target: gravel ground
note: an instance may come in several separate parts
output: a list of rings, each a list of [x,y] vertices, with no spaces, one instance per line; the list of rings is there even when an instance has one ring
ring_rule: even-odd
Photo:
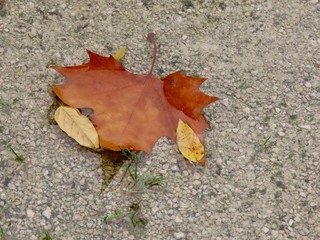
[[[53,239],[297,239],[320,239],[320,181],[319,177],[320,101],[320,2],[316,0],[292,0],[288,1],[270,0],[182,0],[178,1],[142,0],[96,0],[92,1],[76,0],[37,1],[33,0],[8,0],[0,12],[0,158],[0,237],[7,239],[42,239],[45,233]],[[190,75],[196,75],[208,78],[201,88],[205,93],[221,97],[220,101],[207,107],[204,113],[212,127],[205,133],[207,161],[206,167],[194,165],[184,160],[173,141],[161,138],[150,155],[143,155],[139,160],[140,178],[163,175],[166,179],[161,185],[150,188],[125,188],[125,183],[131,179],[127,176],[120,184],[124,166],[104,191],[100,191],[103,180],[101,156],[81,147],[54,125],[49,125],[47,113],[52,101],[47,90],[51,85],[62,82],[63,78],[47,66],[54,65],[78,65],[86,59],[86,48],[103,55],[113,53],[120,47],[128,48],[123,64],[134,73],[147,73],[150,67],[153,47],[145,40],[148,31],[154,31],[161,46],[155,70],[155,75],[164,76],[179,69]],[[139,215],[146,223],[145,227],[133,226],[128,215],[105,224],[102,219],[116,211],[127,211],[133,213],[133,206],[140,206]],[[23,163],[17,162],[10,147],[25,159]]]

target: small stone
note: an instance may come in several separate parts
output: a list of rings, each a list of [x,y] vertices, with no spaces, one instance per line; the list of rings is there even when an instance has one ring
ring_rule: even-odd
[[[26,213],[29,218],[33,218],[34,217],[34,213],[31,209],[27,209],[26,212]]]
[[[272,229],[271,234],[273,237],[278,237],[279,233],[278,231],[274,230],[273,231]]]
[[[83,216],[79,214],[75,214],[73,217],[73,220],[79,221],[83,220]]]
[[[300,192],[300,196],[305,198],[306,197],[306,193],[302,192]]]
[[[47,218],[50,219],[51,215],[51,209],[52,208],[48,207],[45,209],[45,212],[44,210],[42,214]]]
[[[310,202],[310,206],[313,208],[317,206],[318,205],[314,202]]]
[[[182,35],[182,39],[185,40],[188,38],[186,35]]]
[[[239,130],[239,128],[234,128],[232,129],[233,133],[237,133]]]
[[[246,114],[250,115],[250,108],[249,107],[245,107],[243,110]]]
[[[225,99],[221,100],[221,102],[224,106],[228,107],[229,106],[229,102],[228,99]]]
[[[234,208],[228,208],[228,211],[232,213],[236,212],[236,209]]]
[[[50,133],[49,136],[49,138],[56,140],[58,139],[57,135],[56,135],[52,133]]]
[[[59,173],[56,175],[58,179],[62,179],[63,178],[63,174],[61,173]]]
[[[304,129],[311,130],[311,126],[309,125],[301,125],[300,127]]]
[[[291,218],[288,223],[289,226],[292,226],[294,222]]]
[[[156,206],[151,209],[153,214],[156,214],[154,213],[158,212],[159,208]]]
[[[179,167],[175,165],[176,166],[172,166],[171,169],[173,171],[179,171]]]
[[[165,170],[168,170],[169,166],[169,164],[165,164],[161,167]]]
[[[263,227],[262,230],[264,233],[268,233],[269,231],[270,230],[266,227]]]
[[[201,178],[201,174],[200,173],[196,173],[192,176],[194,177],[192,178],[196,180]]]
[[[305,87],[310,88],[312,86],[310,82],[306,82],[305,85]]]
[[[201,181],[197,180],[196,180],[192,183],[195,185],[201,185]]]
[[[28,116],[29,113],[27,111],[23,111],[25,112],[21,112],[23,113],[21,114],[23,117]],[[16,63],[15,62],[14,60],[9,62],[12,64]]]
[[[181,218],[177,216],[176,216],[174,221],[178,223],[182,223],[183,222]]]
[[[174,235],[176,239],[180,239],[185,238],[185,234],[182,232],[176,232],[178,233],[174,233]]]
[[[285,136],[285,133],[281,131],[280,132],[279,130],[278,135],[282,137]]]

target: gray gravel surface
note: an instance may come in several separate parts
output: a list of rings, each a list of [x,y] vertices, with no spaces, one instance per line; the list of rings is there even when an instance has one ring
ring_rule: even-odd
[[[46,232],[54,239],[305,239],[320,239],[319,138],[320,106],[320,2],[316,0],[292,0],[288,1],[270,0],[191,0],[169,1],[151,0],[101,1],[68,0],[44,1],[8,0],[0,12],[0,221],[0,235],[6,239],[41,239]],[[162,185],[150,188],[125,188],[128,177],[119,185],[124,168],[117,174],[105,191],[101,191],[102,175],[100,155],[82,148],[56,126],[48,124],[47,111],[52,102],[47,89],[53,84],[62,82],[63,78],[47,66],[81,64],[87,57],[85,48],[104,55],[115,52],[120,46],[128,48],[124,63],[127,69],[136,73],[148,73],[152,56],[152,47],[145,39],[148,31],[154,31],[161,46],[155,70],[155,75],[164,76],[179,69],[184,70],[186,74],[209,78],[201,87],[204,92],[220,97],[220,101],[207,107],[204,112],[212,128],[205,132],[207,161],[206,167],[194,165],[184,160],[173,141],[161,137],[150,155],[145,155],[138,160],[141,177],[162,175],[166,178]],[[129,206],[140,201],[140,215],[147,223],[145,227],[133,227],[126,216],[105,224],[102,219],[116,211],[132,211]],[[26,160],[22,163],[17,162],[10,147]]]

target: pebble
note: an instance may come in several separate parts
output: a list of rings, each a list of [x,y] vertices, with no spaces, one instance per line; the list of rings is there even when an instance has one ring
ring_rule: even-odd
[[[159,208],[156,206],[152,208],[152,212],[154,215],[157,211],[158,213]]]
[[[301,125],[300,127],[304,129],[311,130],[311,126],[309,125]]]
[[[201,174],[196,172],[195,174],[194,172],[193,179],[195,179],[196,180],[201,178]]]
[[[171,169],[173,171],[179,171],[179,167],[175,165],[176,166],[172,166]]]
[[[302,192],[300,192],[300,196],[305,198],[306,197],[306,193]]]
[[[62,179],[63,178],[63,174],[61,173],[57,173],[56,177],[57,175],[57,178]]]
[[[56,140],[58,139],[57,135],[56,135],[52,133],[50,133],[49,136],[49,138]]]
[[[294,222],[291,218],[288,223],[289,226],[292,226]]]
[[[273,231],[272,229],[271,234],[273,237],[278,237],[279,233],[278,231],[274,230]]]
[[[28,209],[27,208],[26,213],[29,218],[33,218],[35,213],[30,209]]]
[[[192,183],[195,185],[201,185],[201,181],[197,180],[196,180]]]
[[[265,227],[263,227],[262,230],[264,233],[268,233],[269,232],[269,228]]]
[[[309,88],[313,86],[312,85],[310,82],[306,82],[305,85],[305,87]]]
[[[232,129],[233,133],[237,133],[239,130],[239,128],[234,128]]]
[[[174,233],[174,235],[176,239],[180,239],[185,238],[185,234],[182,232],[176,232],[178,233]]]
[[[51,209],[52,208],[48,207],[45,209],[45,212],[44,210],[42,214],[47,218],[50,219],[51,215]]]
[[[229,105],[229,101],[226,97],[226,99],[221,100],[221,102],[224,106],[228,107]]]
[[[228,211],[232,213],[236,212],[236,209],[234,208],[228,208]]]
[[[182,223],[183,222],[181,218],[178,216],[176,216],[174,221],[178,223]]]

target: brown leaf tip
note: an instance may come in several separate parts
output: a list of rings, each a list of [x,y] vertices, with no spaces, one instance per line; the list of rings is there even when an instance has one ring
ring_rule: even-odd
[[[0,10],[4,7],[5,1],[6,0],[0,0]]]

